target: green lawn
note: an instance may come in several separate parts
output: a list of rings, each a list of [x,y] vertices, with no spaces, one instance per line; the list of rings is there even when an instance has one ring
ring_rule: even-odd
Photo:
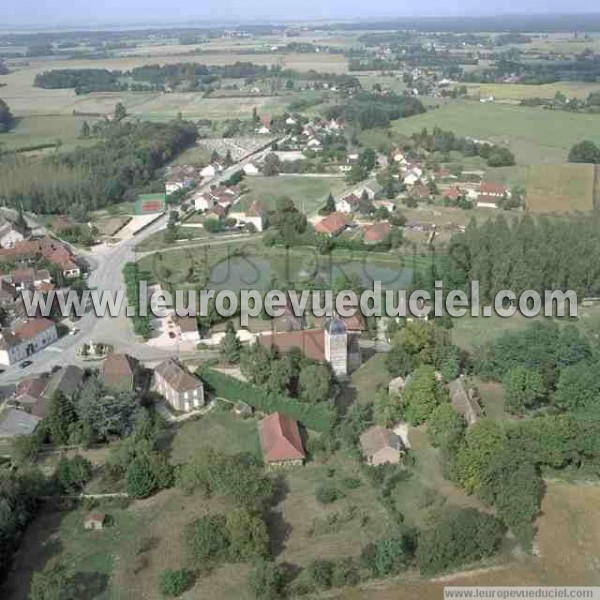
[[[171,446],[171,463],[191,462],[200,450],[212,447],[215,451],[230,454],[249,452],[260,458],[260,448],[256,418],[243,419],[230,412],[218,412],[214,411],[197,420],[189,421],[180,426]]]
[[[267,209],[273,209],[277,199],[284,196],[289,197],[299,209],[307,214],[311,214],[317,211],[324,203],[329,193],[337,194],[346,187],[343,177],[321,177],[285,176],[267,177],[258,176],[254,177],[246,177],[244,181],[250,191],[242,197],[241,204],[244,209],[254,200],[260,200]]]
[[[576,143],[584,139],[590,139],[600,142],[600,129],[596,115],[570,113],[566,112],[488,103],[484,104],[473,101],[465,101],[453,103],[417,116],[398,120],[393,123],[393,133],[408,135],[418,132],[425,128],[431,130],[436,126],[460,135],[469,136],[508,146],[512,149],[519,163],[557,163],[566,161],[569,149]]]
[[[18,119],[15,127],[7,133],[0,134],[0,151],[24,149],[41,145],[52,144],[63,150],[70,150],[78,146],[90,145],[96,142],[92,139],[80,139],[79,135],[85,118],[76,116],[31,116]],[[89,123],[94,122],[93,118],[87,119]]]
[[[379,387],[386,387],[389,382],[393,377],[388,371],[385,365],[386,354],[378,353],[365,362],[352,374],[350,382],[350,387],[352,391],[356,396],[356,401],[362,404],[372,402]]]

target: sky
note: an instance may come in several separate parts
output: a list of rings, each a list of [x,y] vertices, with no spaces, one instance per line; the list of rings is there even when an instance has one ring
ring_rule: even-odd
[[[423,16],[470,16],[527,13],[584,13],[593,11],[594,0],[522,0],[515,2],[496,0],[414,0],[304,0],[298,1],[280,0],[124,0],[0,0],[0,29],[9,25],[30,25],[65,26],[76,25],[156,23],[161,24],[184,23],[188,20],[222,20],[245,21],[330,19]]]

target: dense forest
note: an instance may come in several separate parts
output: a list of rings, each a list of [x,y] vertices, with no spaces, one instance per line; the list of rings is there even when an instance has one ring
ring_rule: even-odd
[[[467,287],[467,281],[479,280],[481,300],[490,301],[498,291],[508,289],[518,294],[525,290],[574,290],[580,298],[586,295],[597,295],[600,291],[600,265],[597,259],[600,254],[600,230],[596,218],[561,220],[546,218],[535,219],[528,216],[510,225],[502,216],[479,225],[471,222],[464,233],[453,237],[449,246],[448,260],[440,262],[440,269],[445,272],[438,274],[448,290],[452,286]]]
[[[14,123],[14,119],[10,110],[6,102],[0,99],[0,133],[6,132],[13,127]]]
[[[26,210],[34,210],[39,213],[64,213],[73,214],[75,210],[80,214],[118,202],[135,199],[138,192],[147,188],[158,175],[157,171],[182,151],[194,143],[198,131],[192,122],[177,120],[168,123],[132,122],[112,122],[105,127],[97,144],[83,152],[78,151],[52,156],[43,161],[11,157],[6,157],[0,165],[0,196],[10,204],[22,206]]]

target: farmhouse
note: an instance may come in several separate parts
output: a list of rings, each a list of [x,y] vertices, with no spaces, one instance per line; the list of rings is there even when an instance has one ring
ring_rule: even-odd
[[[488,196],[492,196],[498,198],[502,198],[508,194],[508,189],[504,186],[500,184],[494,182],[488,181],[482,181],[480,185],[480,195]]]
[[[86,514],[83,521],[84,527],[87,530],[98,530],[103,529],[106,521],[106,514],[99,512],[92,512]]]
[[[13,408],[7,408],[0,416],[0,438],[11,438],[22,435],[31,435],[35,430],[37,426],[42,419],[38,417],[21,410]]]
[[[348,214],[356,212],[359,209],[360,199],[357,195],[353,194],[349,194],[336,201],[335,206],[337,211],[344,214]]]
[[[377,426],[372,426],[364,432],[360,437],[360,443],[363,455],[368,465],[373,466],[378,466],[384,464],[398,464],[405,452],[401,438],[394,432],[383,427]]]
[[[305,459],[305,454],[297,422],[281,413],[277,412],[264,418],[259,424],[259,437],[264,461],[270,466],[297,466],[302,465]]]
[[[315,231],[318,233],[324,234],[330,237],[335,237],[345,230],[348,225],[348,221],[342,212],[334,212],[324,218],[315,225]]]
[[[365,227],[363,237],[365,244],[375,244],[383,242],[392,229],[390,223],[385,222],[381,222]]]
[[[267,219],[267,214],[261,202],[259,201],[253,201],[247,210],[243,212],[230,213],[230,217],[236,219],[237,222],[241,224],[252,224],[256,230],[260,232],[264,230]]]
[[[197,193],[193,195],[192,200],[193,201],[195,210],[200,211],[205,211],[210,209],[215,205],[215,200],[209,194],[203,193]]]
[[[6,330],[0,332],[0,364],[11,365],[24,359],[36,352],[46,347],[56,341],[58,337],[58,333],[55,323],[49,319],[41,318],[35,318],[19,324],[12,331]]]
[[[476,400],[472,398],[465,386],[463,378],[459,378],[449,383],[449,390],[452,406],[465,420],[469,426],[473,425],[481,418],[482,414],[481,408]]]
[[[140,368],[139,362],[133,357],[127,354],[113,353],[108,354],[104,361],[100,370],[101,376],[106,387],[116,390],[128,391],[131,392],[135,390],[137,378],[139,374]]]
[[[204,394],[204,389],[202,381],[193,375],[182,365],[176,360],[172,358],[163,362],[156,367],[154,371],[154,382],[156,390],[166,399],[173,408],[179,411],[190,411],[204,405],[205,401]]]

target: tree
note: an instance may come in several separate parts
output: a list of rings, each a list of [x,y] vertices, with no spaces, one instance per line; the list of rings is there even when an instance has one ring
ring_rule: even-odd
[[[333,564],[330,560],[316,559],[309,564],[307,570],[308,576],[317,588],[327,589],[331,587],[333,575]]]
[[[324,207],[320,212],[322,215],[326,215],[331,214],[331,213],[336,211],[335,201],[332,193],[330,192],[328,196]]]
[[[600,164],[600,148],[593,142],[589,140],[585,140],[573,146],[570,151],[568,157],[569,162],[582,163],[591,163]]]
[[[582,361],[561,370],[553,400],[554,404],[562,409],[582,414],[595,415],[600,414],[600,380],[597,376],[599,364],[589,361]]]
[[[515,414],[521,414],[527,409],[535,408],[546,396],[546,387],[543,379],[539,371],[520,366],[512,369],[507,373],[504,379],[505,392],[505,405],[508,411]]]
[[[367,569],[375,577],[382,577],[403,572],[407,567],[412,557],[413,552],[412,543],[408,536],[396,537],[381,539],[364,547],[361,553],[360,561],[363,567]]]
[[[269,153],[265,158],[263,166],[262,171],[265,176],[271,176],[278,175],[281,170],[281,162],[277,155],[273,153]]]
[[[415,369],[418,363],[417,358],[412,354],[401,344],[395,344],[386,356],[385,361],[386,367],[391,375],[405,377]]]
[[[270,376],[271,368],[271,362],[275,359],[268,348],[261,344],[257,343],[243,350],[240,357],[240,369],[243,375],[249,379],[253,383],[257,385],[264,385]]]
[[[240,362],[241,343],[235,330],[233,323],[229,321],[226,327],[226,332],[221,342],[220,351],[222,360],[228,364],[236,364]]]
[[[200,566],[204,566],[214,564],[226,557],[229,544],[226,533],[226,520],[223,515],[217,514],[215,515],[208,515],[195,520],[185,530],[184,535],[189,552],[194,563]]]
[[[480,559],[493,553],[497,547],[501,533],[500,523],[492,516],[481,513],[474,509],[460,509],[443,516],[436,526],[421,533],[417,553],[417,560],[421,573],[428,576]]]
[[[248,582],[257,600],[276,600],[281,597],[285,582],[285,573],[282,567],[275,563],[264,560],[259,560],[253,570],[248,574]]]
[[[19,435],[14,438],[11,445],[12,455],[19,462],[26,462],[32,460],[40,450],[43,442],[42,437],[37,431],[30,435]]]
[[[74,494],[80,491],[87,482],[91,479],[92,473],[92,465],[90,461],[79,455],[77,455],[70,459],[65,457],[61,458],[57,466],[56,473],[56,477],[63,490],[68,493]]]
[[[462,417],[457,413],[449,403],[444,403],[434,409],[427,423],[427,430],[431,443],[434,447],[438,447],[447,452],[454,453],[458,450],[464,432],[466,428],[466,423]]]
[[[412,373],[411,378],[404,390],[404,416],[409,423],[413,425],[418,425],[428,420],[434,410],[438,405],[440,401],[440,394],[437,383],[434,368],[429,366],[421,366]]]
[[[233,510],[226,515],[226,521],[225,528],[227,537],[229,541],[229,554],[230,560],[239,561],[248,561],[268,557],[270,543],[268,529],[263,519],[257,514],[251,512],[245,508],[239,508]]]
[[[300,395],[303,400],[310,403],[314,403],[328,401],[331,392],[332,382],[331,373],[327,366],[323,365],[310,364],[303,367],[300,372],[299,379]]]
[[[442,361],[440,365],[440,371],[445,381],[451,381],[457,378],[460,373],[460,359],[456,348],[450,348],[446,356]]]
[[[84,121],[81,128],[80,137],[86,139],[90,137],[90,129],[89,125],[87,121]]]
[[[156,479],[149,460],[145,457],[140,457],[133,460],[128,466],[126,474],[126,486],[128,494],[136,498],[145,498],[151,495],[157,487]]]
[[[14,118],[8,106],[4,100],[0,99],[0,134],[9,131],[13,127],[14,123]]]
[[[178,597],[187,590],[192,587],[195,579],[193,573],[185,569],[164,569],[159,576],[159,592],[164,596],[173,598]]]
[[[71,400],[65,396],[62,392],[58,391],[51,396],[47,409],[47,415],[45,419],[52,440],[55,444],[64,445],[68,443],[72,427],[77,418],[74,406]]]
[[[127,115],[127,111],[124,105],[120,102],[116,104],[114,112],[114,119],[117,123],[118,122],[122,121]]]
[[[45,567],[43,571],[35,572],[32,577],[29,598],[31,600],[72,600],[77,597],[77,592],[74,573],[62,562],[55,562]]]
[[[373,417],[376,424],[386,428],[390,427],[399,421],[401,414],[401,404],[398,396],[388,394],[387,390],[381,388],[377,393],[373,405]]]
[[[327,482],[318,486],[316,490],[315,496],[318,501],[322,504],[330,504],[334,502],[338,499],[343,496],[342,492],[332,483]]]

